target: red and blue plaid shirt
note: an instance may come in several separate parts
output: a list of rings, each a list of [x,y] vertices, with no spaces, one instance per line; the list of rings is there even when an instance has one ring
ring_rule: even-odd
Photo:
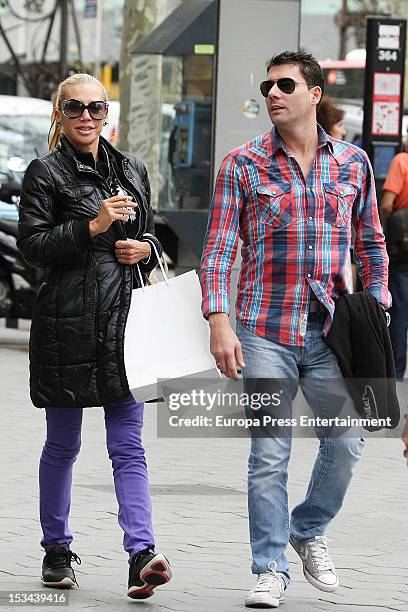
[[[233,151],[224,158],[215,184],[202,260],[201,278],[203,297],[203,313],[206,318],[212,313],[229,313],[230,272],[236,256],[239,236],[242,241],[242,261],[235,314],[245,327],[258,335],[283,344],[303,346],[312,291],[329,312],[324,331],[328,330],[333,317],[335,299],[346,290],[345,275],[346,257],[350,248],[352,225],[355,229],[355,257],[364,290],[373,294],[385,309],[392,305],[387,287],[388,275],[388,258],[379,218],[372,169],[366,153],[356,146],[331,138],[319,127],[319,143],[314,162],[306,180],[297,161],[287,150],[275,127]]]

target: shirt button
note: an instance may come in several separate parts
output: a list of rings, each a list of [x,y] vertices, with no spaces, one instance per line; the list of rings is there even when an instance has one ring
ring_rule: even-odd
[[[307,275],[308,278],[311,278],[311,274],[309,272]]]
[[[276,195],[276,191],[272,191],[272,195]]]
[[[307,218],[311,221],[314,219],[312,218],[314,217],[310,216]]]
[[[312,248],[312,245],[309,245],[308,248],[310,250],[312,250],[313,246]]]

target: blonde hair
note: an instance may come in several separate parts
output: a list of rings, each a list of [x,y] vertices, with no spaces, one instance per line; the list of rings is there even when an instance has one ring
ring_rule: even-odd
[[[60,141],[63,134],[63,128],[61,122],[58,121],[56,111],[60,109],[61,104],[67,97],[69,87],[81,84],[82,83],[90,83],[98,85],[102,92],[104,101],[108,101],[108,96],[104,85],[97,79],[91,75],[84,73],[79,73],[70,76],[60,83],[53,97],[53,110],[51,118],[51,124],[49,132],[48,141],[49,149],[51,150],[56,148]]]

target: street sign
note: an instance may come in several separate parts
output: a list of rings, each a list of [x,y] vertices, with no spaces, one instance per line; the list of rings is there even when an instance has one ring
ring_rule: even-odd
[[[385,178],[392,159],[401,149],[401,128],[402,122],[406,34],[406,20],[402,19],[380,18],[367,18],[367,41],[364,102],[363,145],[371,160],[376,178],[381,179]]]

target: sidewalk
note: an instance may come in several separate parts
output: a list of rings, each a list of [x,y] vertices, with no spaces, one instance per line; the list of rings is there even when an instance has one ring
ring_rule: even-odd
[[[99,409],[87,409],[84,414],[83,447],[75,468],[71,525],[75,538],[73,549],[82,559],[82,566],[74,566],[81,589],[68,591],[70,611],[99,609],[128,610],[131,605],[147,611],[204,612],[228,612],[244,610],[243,596],[255,581],[250,572],[246,500],[246,470],[248,439],[156,439],[156,406],[148,405],[145,411],[144,439],[149,465],[157,546],[171,561],[174,578],[169,585],[157,590],[155,597],[143,602],[133,602],[125,596],[127,585],[127,558],[121,546],[122,534],[116,519],[117,507],[104,439],[103,412]],[[330,548],[340,576],[341,586],[336,594],[327,594],[315,589],[304,580],[299,560],[292,549],[288,549],[292,578],[282,609],[291,612],[318,610],[349,612],[392,610],[408,611],[408,472],[399,439],[370,439],[342,510],[328,532]],[[0,476],[2,484],[0,527],[0,601],[7,602],[6,592],[41,590],[39,578],[43,552],[39,544],[37,468],[44,437],[44,412],[33,407],[28,396],[28,356],[26,351],[27,331],[0,329],[0,366],[1,394],[0,429],[2,433]],[[304,494],[317,447],[316,440],[296,439],[294,443],[289,475],[290,505],[294,505]],[[11,610],[17,607],[6,604],[2,609]],[[50,610],[61,609],[56,606],[46,606]]]

